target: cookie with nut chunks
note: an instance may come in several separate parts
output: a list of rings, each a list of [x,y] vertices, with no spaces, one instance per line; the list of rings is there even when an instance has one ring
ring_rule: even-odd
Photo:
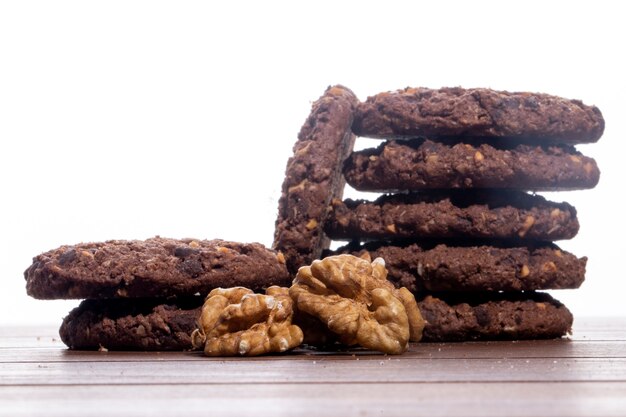
[[[599,180],[600,172],[595,160],[583,155],[570,146],[564,145],[543,146],[523,144],[512,146],[492,144],[460,138],[458,142],[445,142],[423,139],[384,142],[378,147],[355,152],[347,159],[344,170],[347,182],[357,190],[366,191],[415,191],[427,189],[474,189],[479,188],[528,190],[533,191],[551,191],[595,188]]]
[[[257,243],[243,243],[217,240],[173,239],[157,237],[145,240],[113,240],[96,243],[84,243],[61,247],[41,254],[35,257],[31,266],[24,272],[28,295],[41,299],[51,299],[133,297],[160,297],[206,295],[214,288],[242,285],[255,290],[266,288],[272,285],[289,285],[291,279],[282,255]]]
[[[382,257],[385,261],[389,280],[399,287],[405,287],[412,291],[488,292],[511,291],[527,291],[547,289],[577,289],[583,282],[585,277],[587,257],[579,258],[573,254],[563,250],[554,244],[538,242],[521,243],[517,241],[479,240],[449,240],[445,242],[423,240],[425,241],[380,241],[363,244],[349,244],[328,254],[349,253],[357,256]]]
[[[419,238],[471,238],[524,239],[548,241],[573,238],[577,234],[579,227],[576,209],[567,203],[559,203],[548,201],[544,197],[515,190],[473,190],[429,190],[408,194],[383,195],[374,201],[356,200],[333,200],[329,217],[325,227],[326,234],[336,240],[351,240],[357,238],[361,240],[378,239]]]
[[[284,254],[290,272],[295,274],[299,267],[309,264],[320,257],[322,250],[328,248],[330,241],[325,235],[323,229],[328,213],[328,207],[333,199],[342,197],[345,181],[341,171],[344,160],[348,157],[354,145],[355,137],[351,130],[355,106],[358,101],[352,91],[345,87],[339,85],[328,88],[322,97],[313,104],[311,112],[301,129],[293,149],[293,155],[288,161],[278,209],[278,216],[276,221],[273,248]]]
[[[564,305],[547,293],[524,293],[482,294],[477,295],[465,294],[438,294],[425,296],[417,301],[420,311],[426,321],[423,336],[424,342],[456,342],[478,340],[511,340],[559,338],[571,332],[573,317],[571,313]]]
[[[580,100],[572,100],[540,93],[498,91],[484,88],[465,89],[457,87],[439,89],[413,88],[381,93],[368,98],[357,107],[353,128],[357,135],[381,138],[411,138],[421,136],[447,138],[464,136],[484,138],[489,141],[499,140],[514,143],[533,141],[540,143],[587,143],[597,141],[603,133],[605,124],[600,110],[596,107],[583,104]]]
[[[192,346],[190,335],[200,314],[204,298],[197,296],[173,299],[153,298],[120,298],[103,300],[93,299],[84,300],[63,319],[59,332],[62,341],[71,349],[84,350],[95,350],[99,349],[116,350],[171,351],[191,350]]]

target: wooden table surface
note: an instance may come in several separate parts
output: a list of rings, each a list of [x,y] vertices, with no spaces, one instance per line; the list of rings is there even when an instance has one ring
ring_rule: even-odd
[[[338,416],[343,415],[367,416],[510,415],[528,416],[577,415],[626,416],[626,318],[612,319],[577,319],[572,338],[562,340],[514,342],[481,342],[450,344],[413,344],[408,352],[400,356],[389,356],[356,350],[331,354],[304,350],[281,356],[249,358],[207,358],[196,352],[158,353],[134,352],[84,352],[67,350],[58,338],[55,328],[0,328],[0,416],[76,416],[99,415],[129,416],[202,415]]]

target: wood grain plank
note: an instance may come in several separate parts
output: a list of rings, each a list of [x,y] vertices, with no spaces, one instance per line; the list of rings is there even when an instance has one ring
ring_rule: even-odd
[[[415,359],[479,359],[528,358],[626,358],[626,343],[619,341],[593,341],[579,342],[567,340],[540,340],[538,341],[446,343],[425,343],[411,344],[410,350],[401,356],[393,357],[400,360]],[[0,363],[31,362],[41,363],[48,362],[93,362],[110,361],[115,362],[138,361],[202,361],[206,359],[198,353],[184,352],[121,352],[75,351],[57,347],[45,348],[12,348],[0,349]],[[272,356],[270,360],[309,360],[311,356],[321,356],[328,360],[342,360],[352,356],[382,356],[371,352],[355,350],[332,352],[298,349],[291,353],[279,356]],[[267,360],[264,356],[255,360]]]
[[[626,383],[599,383],[578,382],[574,383],[518,383],[498,384],[482,383],[466,384],[444,383],[306,384],[268,384],[251,386],[234,384],[230,385],[84,386],[61,387],[57,386],[5,387],[0,390],[0,409],[3,415],[19,417],[39,415],[64,417],[97,415],[102,416],[218,416],[338,416],[502,416],[623,416],[626,412]]]
[[[534,381],[538,382],[575,381],[626,381],[626,359],[604,359],[600,358],[562,359],[454,359],[402,360],[392,357],[375,357],[369,356],[329,360],[322,357],[313,357],[308,360],[209,359],[198,361],[101,362],[5,363],[0,369],[0,385],[135,384],[166,384],[204,383],[221,384],[232,383],[249,384],[272,383],[353,383],[386,382],[489,382]]]
[[[626,342],[626,319],[577,319],[572,340],[461,343],[457,344],[414,344],[406,355],[391,357],[357,350],[335,353],[300,351],[296,354],[261,358],[205,358],[200,353],[102,352],[81,352],[65,350],[53,328],[0,328],[0,415],[15,416],[44,415],[50,416],[121,415],[208,415],[310,415],[313,409],[316,415],[412,415],[480,415],[549,416],[626,415]]]
[[[620,316],[610,317],[575,317],[573,327],[573,333],[570,338],[573,340],[619,340],[626,341],[626,309]]]
[[[59,336],[45,335],[47,336],[6,336],[0,337],[0,350],[16,348],[35,348],[66,347],[66,345],[61,341]]]

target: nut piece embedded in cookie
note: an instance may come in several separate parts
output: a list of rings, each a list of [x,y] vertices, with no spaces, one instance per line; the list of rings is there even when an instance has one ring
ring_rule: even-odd
[[[397,289],[386,278],[387,272],[382,258],[378,258],[372,262],[350,255],[337,255],[314,261],[311,266],[300,268],[289,293],[295,302],[298,309],[320,320],[334,333],[338,335],[340,341],[347,345],[356,345],[390,354],[400,354],[407,349],[409,340],[420,341],[424,323],[412,294],[406,289]]]
[[[297,326],[292,324],[293,312],[293,304],[287,288],[272,286],[267,289],[265,294],[256,294],[251,290],[241,287],[215,289],[209,293],[203,306],[197,329],[191,335],[193,346],[197,349],[203,348],[206,356],[254,356],[274,352],[284,352],[301,344],[303,339],[302,330]]]

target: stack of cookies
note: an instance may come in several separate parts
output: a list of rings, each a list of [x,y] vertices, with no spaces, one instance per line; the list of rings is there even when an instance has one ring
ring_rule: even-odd
[[[453,341],[487,339],[553,338],[569,333],[573,319],[566,307],[541,290],[578,288],[584,280],[586,259],[561,250],[553,241],[574,238],[579,227],[575,208],[566,203],[551,202],[533,192],[587,189],[596,186],[600,173],[594,160],[578,153],[572,145],[597,141],[603,132],[604,121],[598,109],[580,102],[542,94],[500,92],[486,89],[445,88],[438,90],[414,88],[376,95],[361,104],[345,87],[335,86],[313,105],[313,110],[301,132],[289,162],[279,210],[274,246],[284,252],[291,272],[321,255],[330,239],[351,241],[333,253],[344,252],[385,259],[391,280],[414,291],[426,323],[424,341]],[[373,201],[341,200],[344,177],[356,190],[388,193]],[[355,136],[389,139],[378,147],[350,153]],[[343,178],[335,173],[343,166]]]
[[[218,240],[171,239],[156,237],[151,239],[127,241],[120,240],[64,246],[36,256],[32,264],[25,272],[28,294],[39,299],[86,299],[64,319],[59,334],[66,346],[77,349],[186,350],[191,348],[191,332],[195,329],[205,297],[213,288],[240,286],[258,290],[274,285],[288,286],[292,281],[282,256],[258,243],[241,243]]]
[[[498,92],[484,89],[409,89],[376,95],[361,103],[347,87],[333,85],[315,103],[299,135],[288,163],[280,200],[272,251],[257,243],[248,244],[218,240],[171,239],[121,240],[64,246],[36,256],[25,274],[28,295],[41,299],[85,299],[64,320],[60,330],[62,340],[72,348],[187,350],[205,297],[213,288],[242,286],[258,291],[274,285],[288,287],[299,268],[329,253],[351,253],[367,258],[383,258],[391,281],[414,292],[426,324],[423,341],[449,341],[559,337],[570,331],[573,318],[567,308],[542,290],[579,287],[584,280],[586,261],[562,250],[552,242],[575,237],[579,227],[575,208],[566,203],[556,203],[529,192],[594,188],[600,177],[595,161],[577,152],[572,145],[597,141],[605,126],[599,110],[576,101],[540,94]],[[342,200],[346,181],[358,190],[384,192],[376,201]],[[353,152],[356,135],[388,139],[377,148]],[[335,252],[329,251],[331,239],[350,241]]]

